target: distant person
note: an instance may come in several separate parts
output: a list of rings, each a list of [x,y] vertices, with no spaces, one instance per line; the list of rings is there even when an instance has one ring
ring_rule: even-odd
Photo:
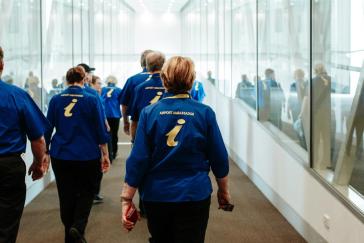
[[[105,116],[106,112],[105,107],[105,103],[104,101],[101,97],[102,87],[101,88],[102,84],[101,78],[93,74],[91,80],[89,84],[91,89],[96,90],[98,99],[101,99],[102,109]],[[101,190],[101,185],[103,177],[103,173],[99,170],[97,181],[95,195],[93,203],[98,204],[103,203],[104,197],[100,194]],[[112,148],[111,145],[111,141],[109,138],[108,145],[109,157],[110,163],[112,160],[111,152]],[[106,122],[106,127],[108,132],[110,133],[108,122]],[[108,136],[110,135],[109,133]]]
[[[134,142],[141,111],[147,106],[155,103],[159,101],[163,97],[165,90],[162,81],[160,77],[160,73],[165,61],[165,56],[160,52],[150,52],[146,57],[146,67],[151,76],[150,79],[140,84],[135,88],[132,99],[133,99],[132,105],[130,107],[132,124],[131,125],[131,136],[132,142]],[[145,216],[145,212],[141,198],[140,197],[139,206],[142,216]]]
[[[61,91],[58,86],[58,81],[57,79],[53,79],[52,82],[52,87],[48,93],[47,96],[47,105],[48,105],[50,101],[53,96],[60,93]]]
[[[92,78],[90,84],[91,88],[92,88],[97,91],[98,94],[101,95],[102,89],[102,83],[101,78],[95,75],[92,75]]]
[[[132,98],[136,86],[137,86],[152,76],[147,72],[146,65],[146,57],[150,52],[151,54],[152,50],[146,50],[141,54],[140,63],[142,68],[142,72],[132,76],[128,78],[128,79],[125,84],[123,89],[121,98],[122,110],[123,123],[124,123],[123,129],[125,133],[125,134],[130,135],[130,124],[129,117],[131,113],[130,106],[131,106],[133,101]]]
[[[122,89],[117,87],[117,79],[113,76],[109,76],[106,80],[107,87],[102,88],[102,98],[104,102],[105,108],[106,117],[108,121],[110,128],[112,149],[109,151],[113,160],[117,157],[118,147],[118,135],[120,120],[122,116],[121,111],[121,101]]]
[[[34,83],[38,83],[39,84],[40,82],[38,77],[34,75],[33,71],[30,71],[28,74],[28,76],[25,81],[24,88],[24,89],[28,89],[29,88],[29,84],[30,82]]]
[[[1,129],[0,134],[0,242],[5,243],[15,243],[17,236],[21,215],[22,216],[26,195],[26,186],[25,182],[26,166],[21,156],[26,150],[27,137],[31,142],[32,153],[34,157],[33,162],[28,172],[31,175],[33,180],[38,180],[47,172],[49,164],[49,157],[46,152],[46,145],[44,135],[50,126],[48,122],[37,105],[25,91],[15,86],[7,84],[1,80],[1,75],[4,68],[4,52],[0,46],[0,105],[1,114],[0,125]]]
[[[27,88],[28,93],[38,106],[39,107],[41,108],[42,106],[42,91],[45,95],[46,93],[46,91],[40,87],[40,81],[36,76],[32,76],[34,77],[28,79],[28,90]]]
[[[55,173],[61,212],[61,219],[65,229],[65,242],[86,242],[84,235],[88,219],[94,198],[99,171],[106,172],[109,168],[110,164],[107,146],[108,138],[106,135],[105,126],[102,108],[97,97],[86,91],[83,87],[86,74],[83,68],[79,67],[69,69],[66,76],[69,86],[66,90],[52,98],[50,102],[47,117],[51,124],[52,128],[47,134],[46,138],[48,147],[50,145],[50,154],[52,162],[52,167]],[[52,136],[54,127],[56,133]]]
[[[126,218],[127,209],[134,208],[133,198],[138,187],[146,209],[149,231],[152,237],[151,242],[204,242],[205,234],[208,222],[212,188],[209,173],[211,168],[216,178],[218,189],[217,196],[220,207],[225,208],[230,201],[230,196],[228,188],[228,177],[229,167],[228,156],[216,119],[215,114],[210,107],[192,100],[189,93],[195,79],[195,72],[192,60],[181,57],[173,57],[164,65],[161,76],[167,92],[162,100],[145,108],[141,113],[134,146],[126,164],[125,182],[121,196],[122,202],[122,220],[125,228],[131,230],[135,225]]]
[[[246,95],[246,89],[254,88],[254,86],[249,80],[247,75],[246,74],[242,74],[244,75],[241,75],[241,80],[238,84],[236,90],[235,97],[237,98],[244,99]]]
[[[276,79],[274,70],[269,68],[265,70],[265,79],[264,83],[267,87],[266,88],[267,95],[268,95],[270,100],[269,103],[270,107],[269,108],[269,121],[274,125],[280,129],[282,129],[282,110],[284,105],[285,99],[283,91],[280,84]]]
[[[290,92],[295,94],[297,96],[291,97],[289,97],[288,102],[288,110],[289,118],[292,113],[292,117],[293,121],[297,120],[300,113],[303,102],[304,97],[308,95],[308,83],[306,79],[305,81],[305,74],[303,70],[301,69],[296,69],[294,73],[294,80],[292,84],[290,86]]]
[[[146,67],[151,76],[149,80],[138,85],[135,89],[133,97],[133,102],[131,108],[131,118],[132,122],[131,127],[131,136],[133,142],[135,137],[137,126],[142,109],[147,106],[155,103],[159,101],[163,97],[165,90],[160,75],[160,73],[165,61],[165,55],[162,53],[157,51],[153,51],[146,56]]]
[[[332,137],[331,130],[333,126],[331,116],[332,118],[331,99],[331,77],[327,73],[325,66],[320,63],[314,66],[314,77],[312,81],[312,96],[311,100],[312,104],[313,121],[312,126],[313,131],[312,142],[313,142],[312,147],[316,149],[313,154],[314,156],[313,164],[315,168],[320,169],[333,169],[332,163],[331,161],[332,157],[332,153],[331,148],[334,144],[334,141],[332,141]],[[323,156],[319,156],[318,150],[319,148]]]
[[[4,82],[10,85],[14,85],[14,79],[12,75],[4,75],[6,76],[2,76],[4,77],[2,78]]]
[[[210,69],[207,73],[207,79],[210,83],[211,82],[212,85],[215,85],[215,80],[216,79],[212,78],[212,72]]]
[[[202,82],[195,80],[192,87],[191,91],[190,91],[192,99],[193,99],[201,103],[202,103],[204,99],[206,96]]]

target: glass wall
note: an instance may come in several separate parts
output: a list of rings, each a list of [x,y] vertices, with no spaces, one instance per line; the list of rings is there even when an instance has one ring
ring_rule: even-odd
[[[0,43],[5,53],[5,69],[1,80],[24,88],[41,108],[46,112],[50,98],[64,89],[65,73],[71,67],[80,63],[87,63],[96,68],[95,74],[104,79],[109,75],[115,75],[120,81],[119,85],[122,86],[129,69],[128,55],[134,52],[132,38],[134,30],[131,26],[134,21],[134,12],[125,5],[123,0],[112,0],[108,1],[96,0],[0,0],[0,21],[2,26],[0,30]]]
[[[200,21],[191,21],[182,28],[183,34],[198,35],[183,40],[185,55],[197,56],[202,56],[206,53],[207,59],[198,59],[206,62],[207,71],[203,68],[196,70],[202,75],[205,82],[215,85],[217,91],[238,103],[249,113],[256,114],[257,118],[276,138],[280,143],[317,172],[344,198],[364,212],[364,146],[363,142],[364,120],[364,86],[364,33],[361,26],[364,21],[364,0],[218,0],[192,0],[182,13],[185,16],[200,14]],[[193,38],[199,38],[203,43],[198,46]],[[201,6],[203,11],[199,13],[197,6]]]

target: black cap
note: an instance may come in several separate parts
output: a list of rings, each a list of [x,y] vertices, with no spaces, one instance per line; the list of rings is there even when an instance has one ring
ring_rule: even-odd
[[[78,66],[80,66],[84,68],[86,73],[90,73],[90,72],[95,70],[95,68],[92,68],[87,65],[88,64],[82,63],[77,65]]]

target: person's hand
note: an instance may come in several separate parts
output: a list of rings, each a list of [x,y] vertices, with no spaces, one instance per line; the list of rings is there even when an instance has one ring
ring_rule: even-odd
[[[49,168],[49,156],[48,154],[44,154],[44,155],[41,160],[42,161],[36,161],[34,158],[34,160],[28,171],[28,175],[31,175],[33,180],[34,181],[42,178]]]
[[[101,171],[104,173],[108,172],[108,171],[110,167],[110,160],[108,156],[102,156],[101,161]]]
[[[108,122],[105,123],[107,132],[110,132],[111,130],[110,126]]]
[[[124,122],[124,132],[126,135],[130,135],[130,123],[128,122]]]
[[[136,211],[136,208],[132,200],[123,200],[122,203],[122,222],[123,226],[126,230],[130,231],[135,227],[135,223],[127,219],[127,213],[129,208],[134,208]],[[137,212],[138,216],[138,220],[140,220],[140,216],[139,212]]]
[[[218,202],[219,206],[219,210],[221,207],[222,209],[224,205],[230,204],[231,199],[230,194],[228,191],[218,190],[217,195]]]

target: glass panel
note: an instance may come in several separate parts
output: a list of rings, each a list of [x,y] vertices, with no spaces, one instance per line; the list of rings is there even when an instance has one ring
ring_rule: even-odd
[[[247,0],[243,1],[239,0],[233,0],[232,31],[233,44],[232,57],[232,87],[235,97],[236,98],[243,101],[252,108],[256,110],[256,74],[257,70],[256,49],[256,0]]]
[[[72,66],[72,2],[68,0],[51,0],[47,1],[42,1],[43,7],[42,18],[43,40],[43,77],[44,79],[43,86],[47,92],[47,97],[45,101],[45,107],[47,107],[50,100],[54,95],[61,92],[66,87],[65,78],[66,71]]]
[[[39,107],[42,108],[42,95],[44,93],[41,82],[41,48],[40,9],[40,1],[0,1],[0,21],[1,25],[0,32],[0,42],[5,54],[4,63],[5,61],[5,66],[2,78],[5,81],[23,88],[29,93]]]
[[[207,48],[208,56],[208,64],[207,79],[211,84],[216,85],[217,85],[217,51],[218,53],[217,46],[217,27],[216,29],[217,21],[216,15],[217,13],[216,8],[217,4],[217,0],[208,0],[207,3],[207,12],[208,10],[207,17],[207,44],[208,50]]]
[[[364,176],[363,137],[364,119],[363,104],[364,100],[363,89],[364,34],[362,30],[362,23],[364,23],[364,0],[351,0],[345,1],[337,0],[313,1],[312,32],[313,45],[312,49],[313,53],[312,102],[313,136],[312,140],[313,166],[318,172],[335,185],[341,185],[336,187],[352,200],[358,202],[357,196],[355,200],[350,196],[352,188],[364,195]]]
[[[309,1],[304,0],[290,1],[262,0],[258,2],[258,75],[260,78],[257,83],[258,90],[257,94],[258,98],[258,114],[259,120],[263,122],[274,132],[279,136],[280,140],[295,150],[304,160],[308,161],[306,149],[308,148],[309,136],[309,106],[308,102],[309,52],[309,12],[310,5]],[[296,144],[301,146],[290,146]]]

